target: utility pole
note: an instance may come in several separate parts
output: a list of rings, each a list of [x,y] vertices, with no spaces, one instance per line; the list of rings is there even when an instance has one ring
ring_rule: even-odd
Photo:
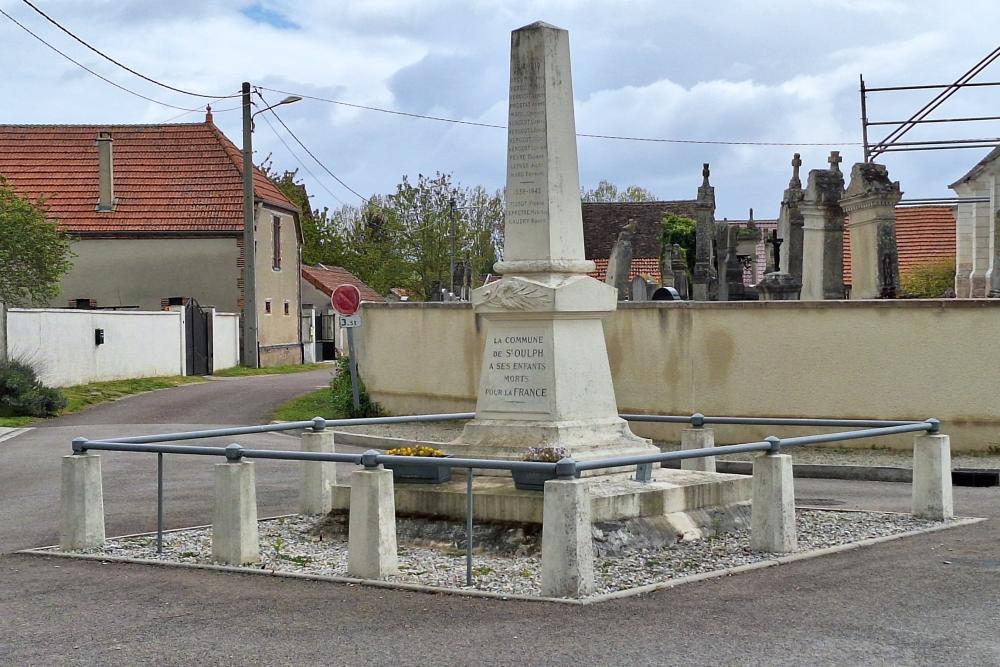
[[[249,82],[242,82],[243,133],[243,185],[244,265],[243,272],[244,282],[243,333],[243,365],[252,368],[259,368],[258,329],[258,316],[256,304],[255,261],[254,204],[252,148],[251,89]]]
[[[449,201],[450,207],[450,239],[451,243],[450,254],[450,293],[455,294],[455,266],[456,244],[456,224],[455,217],[456,205],[455,198],[451,197]]]

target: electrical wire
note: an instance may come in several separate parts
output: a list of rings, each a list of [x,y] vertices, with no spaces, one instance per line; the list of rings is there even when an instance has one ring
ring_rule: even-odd
[[[720,145],[744,145],[757,146],[802,147],[846,146],[863,145],[859,142],[771,142],[676,139],[637,137],[614,135],[582,133],[576,133],[577,137],[632,141],[685,144]],[[265,87],[259,87],[263,90],[288,95],[294,95],[304,98],[354,108],[401,116],[456,124],[499,129],[507,129],[506,125],[494,124],[412,113],[346,102],[333,99]]]
[[[325,190],[338,202],[343,206],[347,204],[337,196],[331,189],[327,187],[325,183],[316,176],[312,171],[299,157],[291,148],[281,135],[277,131],[265,114],[263,118],[272,132],[301,167]]]
[[[184,107],[157,100],[127,88],[104,76],[79,62],[57,48],[32,31],[1,8],[0,13],[16,25],[40,42],[61,56],[94,76],[119,89],[125,92],[153,103],[167,107],[188,112],[196,112],[202,110]]]
[[[365,203],[369,202],[369,198],[365,197],[352,188],[336,175],[321,161],[312,152],[295,134],[282,119],[278,115],[273,108],[267,109],[284,128],[288,133],[309,156],[328,174],[337,182],[353,194],[358,197]],[[256,93],[266,105],[268,103],[261,93],[257,89]]]
[[[213,99],[226,99],[239,97],[241,93],[222,95],[212,95],[188,91],[159,81],[143,74],[129,67],[109,56],[76,35],[47,14],[29,0],[22,0],[22,2],[63,32],[99,56],[134,75],[163,88],[191,96]]]

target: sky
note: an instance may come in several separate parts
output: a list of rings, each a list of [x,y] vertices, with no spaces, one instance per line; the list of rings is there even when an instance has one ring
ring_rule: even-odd
[[[40,8],[84,40],[137,71],[178,88],[220,97],[237,93],[241,83],[407,113],[505,125],[511,30],[540,19],[569,30],[577,132],[681,140],[837,144],[799,147],[644,142],[579,138],[580,183],[589,189],[603,179],[621,186],[640,185],[662,199],[694,199],[703,162],[710,162],[719,218],[775,218],[790,175],[792,152],[802,153],[803,171],[826,167],[830,149],[842,151],[844,171],[862,158],[858,76],[862,73],[868,86],[950,83],[995,48],[1000,4],[990,0],[949,3],[924,0],[792,0],[681,2],[674,0],[587,1],[385,0],[342,1],[128,0],[33,0]],[[506,132],[502,129],[427,120],[306,99],[277,109],[282,119],[329,171],[362,196],[391,193],[403,177],[446,172],[463,185],[500,189],[505,179]],[[61,57],[0,15],[0,124],[202,122],[205,114],[166,107],[123,92]],[[881,159],[909,198],[952,196],[948,187],[989,151],[987,149],[892,153]],[[72,58],[128,89],[181,108],[202,109],[207,100],[159,88],[107,62],[54,27],[19,0],[0,0],[0,8]],[[298,169],[317,209],[362,201],[309,158],[279,124],[260,115],[254,133],[255,162],[269,155],[277,169]],[[1000,87],[961,90],[929,117],[948,118],[998,114]],[[907,119],[937,91],[872,93],[867,106],[870,120]],[[910,139],[998,137],[999,122],[925,125],[906,136]],[[242,139],[238,99],[213,101],[215,123],[239,146]],[[1000,63],[995,63],[975,80],[1000,81]],[[264,91],[268,103],[279,101],[285,93]],[[873,139],[888,130],[872,127]]]

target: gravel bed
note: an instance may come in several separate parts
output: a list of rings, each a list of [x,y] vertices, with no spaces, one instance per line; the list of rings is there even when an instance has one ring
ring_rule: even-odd
[[[750,551],[748,530],[713,537],[679,542],[669,547],[638,550],[615,557],[600,557],[595,560],[596,594],[609,593],[687,576],[771,559],[774,555]],[[313,517],[287,517],[260,521],[261,570],[347,577],[347,542],[342,538],[320,540],[315,530],[320,519]],[[796,513],[799,551],[803,552],[934,526],[935,522],[916,519],[908,515],[867,512],[843,512],[799,509]],[[147,559],[183,563],[211,564],[211,529],[201,528],[164,533],[164,554],[156,555],[155,536],[109,539],[103,548],[77,552],[85,554]],[[455,588],[465,588],[465,555],[460,549],[419,547],[399,544],[400,573],[389,581]],[[537,555],[507,556],[476,554],[474,558],[474,588],[483,591],[534,596],[540,595],[541,558]]]
[[[912,452],[904,450],[847,448],[826,446],[792,448],[783,452],[793,455],[793,463],[808,464],[845,465],[912,468]],[[446,443],[460,437],[465,421],[452,422],[373,425],[342,428],[337,429],[348,432],[440,443]],[[1000,469],[1000,453],[966,454],[952,454],[952,467]],[[747,461],[752,457],[748,454],[719,457],[720,460]],[[679,448],[678,443],[656,442],[665,452]]]

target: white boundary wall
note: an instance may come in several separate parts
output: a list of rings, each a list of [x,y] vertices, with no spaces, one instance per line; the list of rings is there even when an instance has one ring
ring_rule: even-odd
[[[221,370],[237,366],[239,362],[240,315],[236,313],[221,313],[213,311],[213,370]]]
[[[9,357],[27,362],[35,368],[42,382],[50,386],[66,386],[98,381],[158,376],[183,375],[185,371],[184,313],[180,311],[130,311],[47,309],[15,309],[8,310],[7,336]],[[238,363],[239,315],[216,312],[213,327],[214,369],[230,368]],[[104,344],[95,344],[95,329],[104,329]]]

